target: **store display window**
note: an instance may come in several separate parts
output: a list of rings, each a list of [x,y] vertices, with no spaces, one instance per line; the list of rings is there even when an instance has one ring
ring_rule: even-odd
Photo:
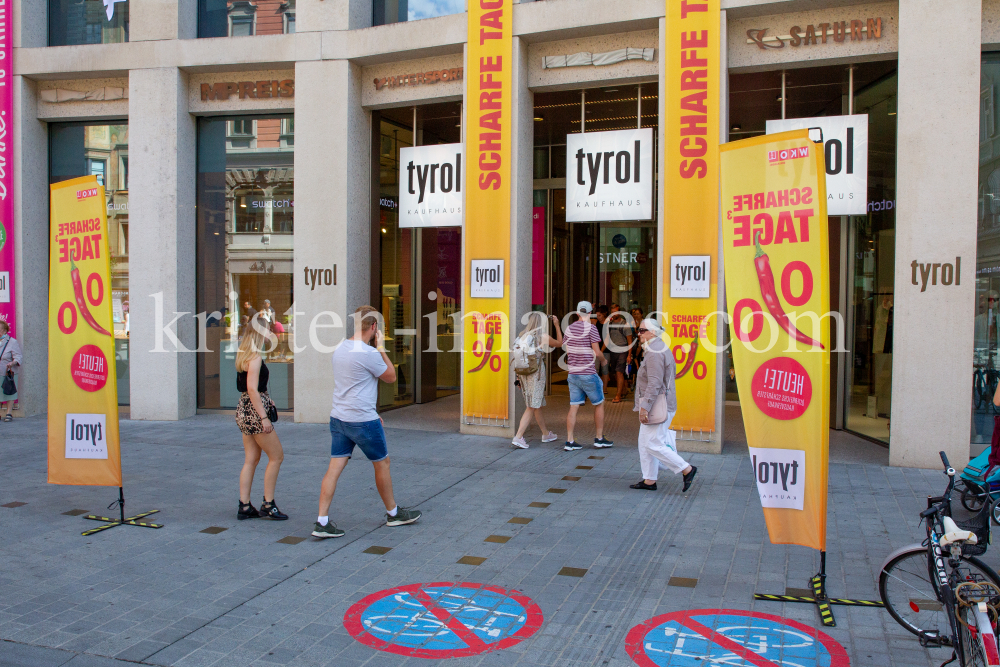
[[[243,330],[254,313],[263,313],[278,343],[264,355],[270,371],[269,393],[279,410],[293,410],[294,357],[292,340],[295,324],[293,316],[294,142],[284,138],[294,127],[290,116],[201,117],[198,123],[197,226],[197,311],[206,313],[206,340],[198,343],[206,351],[198,353],[198,407],[202,409],[235,409],[240,395],[236,388],[235,356]]]

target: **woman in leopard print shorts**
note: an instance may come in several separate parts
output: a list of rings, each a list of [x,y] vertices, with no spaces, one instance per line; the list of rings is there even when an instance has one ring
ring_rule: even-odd
[[[269,372],[260,354],[262,350],[273,349],[276,340],[263,313],[257,313],[250,320],[243,332],[236,358],[237,388],[241,395],[236,414],[236,422],[242,434],[245,453],[245,460],[240,476],[240,501],[237,516],[238,520],[261,517],[285,521],[289,517],[280,511],[273,500],[278,473],[283,459],[283,448],[267,414],[274,409],[274,404],[268,396],[267,387]],[[262,450],[268,457],[268,463],[265,471],[263,503],[259,511],[250,502],[252,483]]]

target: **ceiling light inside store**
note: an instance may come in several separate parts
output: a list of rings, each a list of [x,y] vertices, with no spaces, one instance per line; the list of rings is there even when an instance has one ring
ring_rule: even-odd
[[[734,132],[740,131],[741,130],[741,126],[737,124],[731,127],[731,131]]]
[[[544,117],[540,116],[533,117],[535,122],[540,122],[544,121]]]
[[[784,100],[783,99],[780,95],[776,97],[776,101],[780,102]]]
[[[387,233],[387,232],[386,228],[382,228],[381,230],[383,234]]]

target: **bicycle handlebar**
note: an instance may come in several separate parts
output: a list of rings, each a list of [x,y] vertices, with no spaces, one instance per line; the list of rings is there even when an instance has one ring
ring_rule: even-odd
[[[942,461],[946,469],[951,467],[948,459],[945,452],[940,450],[939,454]]]

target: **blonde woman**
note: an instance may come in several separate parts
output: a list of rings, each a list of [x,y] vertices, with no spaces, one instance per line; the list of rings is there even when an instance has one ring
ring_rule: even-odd
[[[546,443],[559,439],[556,434],[547,429],[541,409],[545,404],[544,394],[546,379],[545,353],[551,349],[560,347],[563,342],[558,317],[550,316],[555,329],[556,337],[549,337],[545,315],[537,310],[528,314],[527,324],[519,335],[517,340],[537,350],[542,355],[537,371],[529,375],[517,375],[525,399],[526,409],[521,418],[517,432],[511,443],[515,446],[524,449],[529,447],[524,438],[524,434],[529,426],[533,415],[542,433],[542,442]]]
[[[236,414],[236,422],[242,433],[245,452],[245,460],[240,476],[239,490],[240,498],[237,519],[241,520],[259,517],[285,521],[288,517],[279,510],[274,501],[276,483],[283,456],[283,449],[268,415],[275,407],[268,395],[267,388],[269,373],[260,353],[275,347],[276,340],[263,313],[256,313],[251,318],[243,333],[236,358],[237,388],[241,395]],[[251,486],[262,451],[268,455],[268,463],[265,471],[263,503],[259,511],[251,503]]]

